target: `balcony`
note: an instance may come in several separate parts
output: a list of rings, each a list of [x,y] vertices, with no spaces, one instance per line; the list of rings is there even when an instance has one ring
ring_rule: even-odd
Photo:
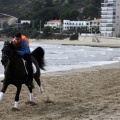
[[[109,2],[116,2],[116,0],[106,0]]]
[[[115,23],[115,20],[111,19],[106,19],[108,20],[104,19],[101,19],[101,23]]]
[[[100,27],[113,27],[113,24],[108,24],[102,23],[101,22]]]
[[[115,11],[115,7],[101,7],[101,11]]]
[[[101,11],[102,14],[106,13],[110,14],[114,14],[116,12],[114,11]]]
[[[101,15],[101,19],[115,19],[115,15]]]
[[[117,1],[115,0],[104,0],[104,3],[115,3]]]
[[[115,28],[111,27],[100,27],[100,30],[103,31],[115,31]]]
[[[114,13],[112,12],[110,13],[104,12],[100,14],[103,15],[114,15]]]

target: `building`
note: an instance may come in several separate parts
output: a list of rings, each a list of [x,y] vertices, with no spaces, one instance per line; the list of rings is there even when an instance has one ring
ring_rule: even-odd
[[[90,20],[90,25],[95,28],[99,28],[100,27],[101,19],[98,19],[94,18],[94,20]]]
[[[94,31],[97,27],[99,30],[100,21],[102,20],[94,18],[94,20],[86,21],[73,21],[67,20],[63,20],[63,30],[70,30],[75,29],[77,33],[77,30],[85,27],[86,28],[87,28],[91,33],[94,28]]]
[[[116,36],[120,36],[120,0],[116,0],[116,15],[115,24],[116,22],[115,27],[115,32]]]
[[[90,21],[73,21],[67,20],[63,20],[63,30],[67,30],[76,29],[76,30],[82,27],[88,27],[86,28],[90,29]]]
[[[0,14],[0,30],[3,30],[5,24],[7,23],[9,25],[15,24],[18,20],[19,19],[13,16],[1,13]]]
[[[47,27],[48,26],[52,28],[60,28],[61,26],[61,20],[52,20],[48,21],[45,25],[44,23],[44,27]]]
[[[30,24],[32,22],[29,20],[21,20],[21,24],[27,23]]]
[[[98,33],[100,32],[100,27],[101,19],[97,19],[95,18],[92,20],[90,20],[91,32]]]
[[[101,19],[100,28],[101,36],[111,37],[115,37],[120,35],[120,0],[101,0]]]

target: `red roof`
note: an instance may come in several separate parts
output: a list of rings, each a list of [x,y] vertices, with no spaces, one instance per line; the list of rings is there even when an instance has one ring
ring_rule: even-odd
[[[47,21],[50,22],[60,22],[60,20],[49,20],[51,21]]]

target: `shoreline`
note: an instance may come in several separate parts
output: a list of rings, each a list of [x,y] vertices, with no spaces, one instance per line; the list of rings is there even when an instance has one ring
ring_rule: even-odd
[[[55,39],[50,40],[52,39],[45,40],[47,39],[37,39],[39,40],[34,39],[30,39],[31,43],[34,42],[46,44],[54,44],[67,45],[82,46],[98,47],[105,47],[116,48],[120,48],[120,39],[118,38],[103,38],[99,37],[99,42],[95,42],[91,39],[93,39],[93,37],[85,37],[85,36],[83,37],[82,35],[81,39],[77,40],[73,40],[65,39],[61,40]]]
[[[97,66],[86,67],[82,68],[74,68],[70,70],[61,71],[57,71],[51,72],[41,73],[41,76],[60,76],[73,73],[80,72],[81,73],[82,72],[86,72],[99,70],[108,69],[120,69],[120,62],[116,62],[116,63],[101,65]],[[1,75],[0,80],[0,81],[5,77],[3,77]]]
[[[75,72],[82,72],[93,71],[107,69],[120,69],[120,62],[117,62],[115,63],[102,65],[98,66],[94,66],[82,68],[77,68],[69,70],[61,71],[52,72],[44,73],[40,74],[43,76],[61,76],[67,74],[69,74]]]

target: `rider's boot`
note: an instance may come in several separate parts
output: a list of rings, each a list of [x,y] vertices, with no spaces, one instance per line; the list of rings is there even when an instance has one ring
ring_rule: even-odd
[[[33,68],[30,68],[29,66],[28,71],[28,80],[27,78],[28,84],[27,83],[28,87],[32,88],[33,90],[35,87],[33,81]]]

